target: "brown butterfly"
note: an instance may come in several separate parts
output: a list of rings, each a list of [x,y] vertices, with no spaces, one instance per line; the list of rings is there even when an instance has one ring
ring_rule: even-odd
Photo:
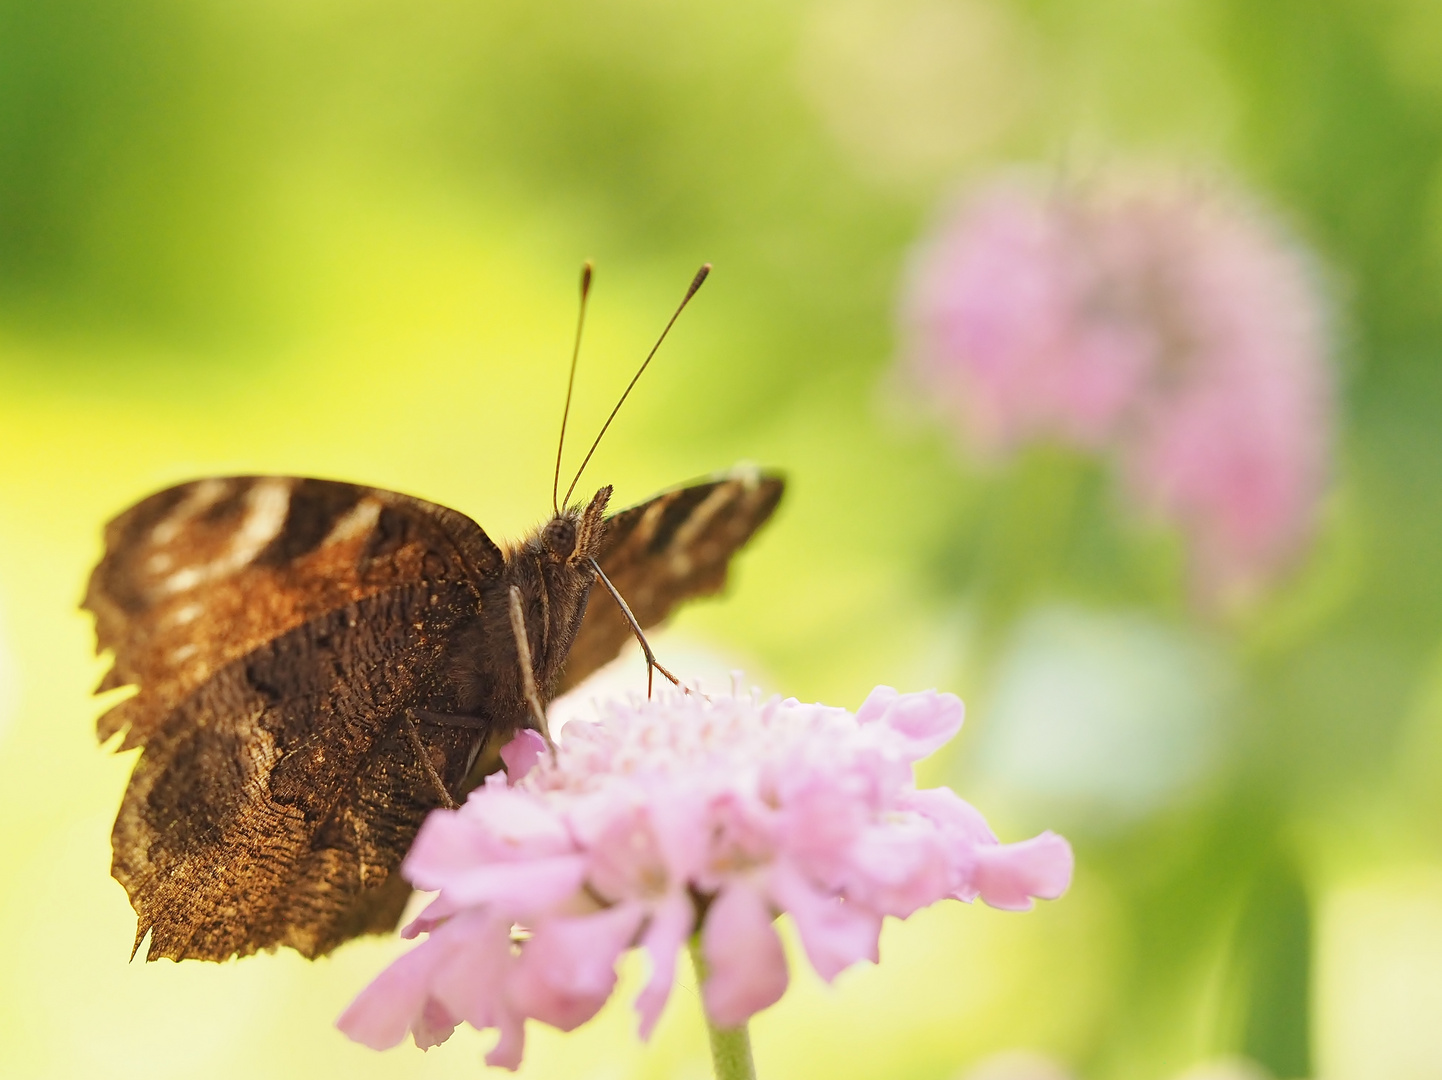
[[[83,606],[95,614],[98,649],[113,649],[114,663],[98,691],[134,684],[139,691],[108,710],[97,723],[102,742],[124,731],[120,750],[142,747],[112,832],[114,877],[125,887],[138,916],[135,949],[150,935],[147,957],[222,959],[285,945],[313,958],[360,934],[393,930],[411,890],[397,870],[427,812],[456,801],[498,765],[496,749],[521,727],[535,727],[548,739],[544,703],[615,656],[632,632],[655,664],[641,631],[665,618],[679,601],[720,590],[731,557],[771,515],[783,491],[780,477],[745,469],[676,488],[608,517],[606,486],[584,508],[559,500],[552,520],[519,543],[502,550],[473,520],[455,510],[391,491],[335,481],[276,476],[201,479],[159,492],[128,509],[106,527],[104,557],[92,574]],[[616,600],[587,603],[598,579]],[[704,279],[703,267],[656,346]],[[589,263],[582,277],[582,322],[590,280]]]

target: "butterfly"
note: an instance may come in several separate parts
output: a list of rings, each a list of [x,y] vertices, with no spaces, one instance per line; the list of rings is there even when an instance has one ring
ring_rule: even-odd
[[[224,960],[286,945],[313,959],[358,935],[392,931],[411,892],[398,869],[425,815],[457,801],[498,765],[497,748],[525,726],[549,738],[544,704],[615,656],[633,633],[655,663],[642,631],[664,619],[679,602],[720,590],[731,558],[770,517],[784,492],[780,475],[739,467],[608,515],[609,485],[583,506],[553,499],[554,516],[532,534],[504,548],[457,510],[391,491],[339,481],[281,476],[203,478],[153,494],[111,520],[82,605],[96,617],[97,651],[111,649],[114,663],[97,690],[139,688],[99,717],[101,742],[120,735],[119,750],[141,748],[112,831],[112,874],[126,889],[137,915],[134,951],[149,937],[148,958]],[[582,281],[582,320],[591,276],[588,263]],[[598,580],[612,597],[591,597]]]

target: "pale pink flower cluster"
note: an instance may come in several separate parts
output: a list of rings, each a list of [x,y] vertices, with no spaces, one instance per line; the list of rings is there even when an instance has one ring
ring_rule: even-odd
[[[1003,455],[1024,444],[1045,439],[1113,458],[1134,503],[1180,526],[1190,541],[1199,586],[1211,597],[1250,593],[1286,566],[1310,535],[1328,470],[1332,436],[1332,397],[1325,315],[1312,263],[1275,222],[1235,190],[1154,180],[1050,187],[1014,175],[977,190],[917,253],[904,304],[907,364],[944,410],[956,417],[971,448],[986,456]]]
[[[568,723],[554,761],[534,732],[522,732],[504,751],[509,777],[495,774],[456,811],[436,811],[427,819],[403,868],[409,881],[440,895],[404,933],[427,938],[380,975],[345,1012],[338,1024],[351,1037],[377,1049],[395,1045],[410,1031],[421,1048],[443,1041],[460,1022],[500,1031],[487,1062],[515,1069],[520,1062],[528,1017],[568,1031],[593,1016],[612,993],[620,954],[635,946],[650,954],[650,978],[636,1000],[642,1037],[649,1035],[671,990],[677,952],[697,932],[709,973],[701,992],[712,1022],[730,1028],[778,1000],[788,983],[787,968],[773,919],[789,912],[810,962],[827,981],[858,960],[876,960],[882,918],[903,917],[947,896],[1020,911],[1063,892],[1071,879],[1072,853],[1065,840],[1049,832],[1017,844],[1000,844],[977,811],[948,788],[916,789],[912,764],[942,746],[962,725],[962,702],[934,692],[905,695],[879,686],[857,713],[789,700],[669,694],[648,702],[610,703],[601,723]]]

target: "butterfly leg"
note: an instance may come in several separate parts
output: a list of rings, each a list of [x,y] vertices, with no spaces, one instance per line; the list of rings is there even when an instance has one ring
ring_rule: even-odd
[[[403,727],[416,757],[429,776],[439,795],[442,806],[447,809],[455,809],[458,805],[451,795],[420,740],[416,710],[407,710],[403,717]]]
[[[516,645],[524,695],[529,705],[538,730],[554,757],[557,750],[549,732],[548,721],[540,699],[534,675],[531,652],[525,626],[520,590],[514,585],[509,588],[509,613]]]
[[[648,700],[651,696],[652,690],[653,669],[658,670],[674,685],[688,693],[690,689],[658,661],[635,617],[625,600],[606,576],[595,559],[589,558],[591,563],[599,579],[616,603],[641,647],[647,663],[648,685]]]

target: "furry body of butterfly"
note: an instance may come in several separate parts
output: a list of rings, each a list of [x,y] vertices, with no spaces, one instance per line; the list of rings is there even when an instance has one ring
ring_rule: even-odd
[[[497,764],[495,750],[521,726],[534,726],[510,611],[512,591],[519,599],[534,683],[542,704],[616,655],[632,631],[609,597],[589,604],[596,562],[626,598],[642,629],[658,623],[679,601],[720,589],[731,557],[769,517],[782,495],[782,479],[747,468],[670,491],[607,518],[608,487],[583,508],[567,508],[525,540],[503,552],[468,516],[389,490],[287,476],[204,479],[156,493],[120,515],[106,529],[106,553],[92,575],[83,606],[96,615],[97,649],[113,649],[114,663],[99,690],[134,684],[139,691],[106,711],[96,725],[102,741],[124,731],[120,749],[142,747],[112,832],[113,870],[137,912],[136,950],[149,934],[147,957],[222,959],[285,945],[313,958],[360,934],[393,930],[411,889],[397,870],[426,813],[472,787]]]

